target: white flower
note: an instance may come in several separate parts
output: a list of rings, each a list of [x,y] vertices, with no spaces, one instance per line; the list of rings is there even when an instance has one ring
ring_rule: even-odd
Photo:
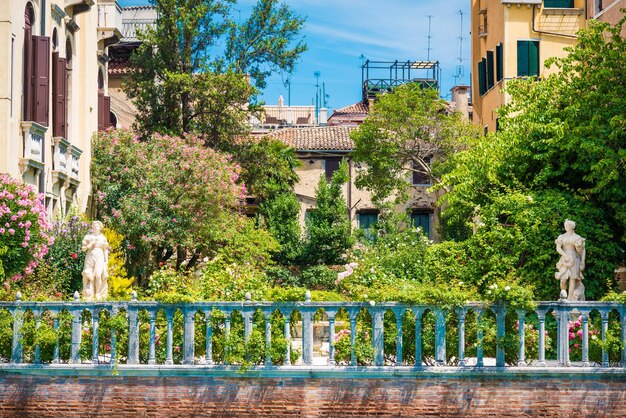
[[[594,340],[598,339],[597,338],[597,336],[596,335],[592,335],[591,339]]]
[[[368,297],[367,293],[366,295],[365,293],[363,296],[364,299],[367,299]]]
[[[463,281],[459,281],[458,284],[460,286],[461,286],[465,283]]]
[[[369,303],[371,306],[375,306],[375,301],[371,300],[370,299]]]
[[[506,286],[504,289],[505,291],[509,291],[510,290],[510,286]]]
[[[487,294],[490,295],[492,293],[491,290],[487,290]]]

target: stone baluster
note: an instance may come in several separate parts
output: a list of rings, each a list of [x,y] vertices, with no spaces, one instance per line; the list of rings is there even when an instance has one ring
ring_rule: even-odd
[[[231,316],[232,312],[230,311],[224,311],[225,317],[224,324],[225,338],[227,343],[226,344],[224,350],[224,355],[225,357],[224,364],[228,365],[229,364],[228,357],[230,349],[229,348],[230,342],[231,320]]]
[[[60,347],[59,334],[58,332],[60,324],[59,325],[59,320],[58,316],[60,312],[56,312],[54,313],[53,322],[53,328],[56,335],[56,340],[54,349],[53,354],[53,358],[52,363],[57,365],[60,361]]]
[[[589,356],[589,311],[581,311],[582,323],[582,359],[583,367],[590,367]]]
[[[82,333],[82,317],[81,319],[82,312],[79,307],[75,307],[69,310],[72,317],[71,334],[71,344],[70,363],[77,364],[81,362],[80,353],[80,348]],[[74,294],[74,303],[78,303],[80,295],[77,290]]]
[[[165,365],[173,365],[173,318],[175,313],[174,309],[165,309],[166,319],[166,356]]]
[[[422,320],[424,309],[414,309],[415,321],[415,366],[421,369],[422,363]]]
[[[13,317],[13,331],[12,348],[11,363],[23,363],[22,331],[24,318],[24,311],[20,305],[22,297],[21,293],[19,290],[16,295],[16,308],[12,311]]]
[[[272,314],[271,310],[266,311],[268,312],[264,312],[265,328],[265,366],[269,367],[272,365],[271,350],[271,314]]]
[[[36,364],[40,364],[41,362],[41,347],[39,343],[40,342],[37,342],[35,348],[34,363]],[[41,318],[42,312],[34,308],[33,313],[36,323],[36,331],[39,331],[41,324]]]
[[[149,352],[148,365],[152,365],[156,364],[156,319],[157,311],[149,310],[148,314],[150,326],[149,337]]]
[[[375,366],[384,366],[384,309],[380,308],[374,308],[369,311],[372,317],[372,340],[374,351],[374,360],[373,362]]]
[[[357,366],[357,359],[355,345],[356,347],[357,320],[358,309],[351,309],[350,312],[350,335],[351,355],[350,366]]]
[[[285,320],[284,329],[284,335],[286,343],[285,358],[283,364],[287,366],[291,364],[291,316],[289,311],[282,311]]]
[[[329,327],[329,364],[334,367],[335,364],[335,318],[337,311],[326,308],[326,313],[328,317]]]
[[[477,324],[477,360],[476,367],[484,367],[483,344],[483,339],[484,333],[483,329],[482,320],[484,313],[484,309],[479,308],[475,309]]]
[[[435,318],[435,362],[437,366],[441,366],[445,365],[446,361],[446,311],[442,309],[437,308],[434,310]]]
[[[194,365],[194,352],[195,320],[195,309],[187,307],[183,311],[184,330],[183,337],[183,364],[188,365]]]
[[[497,328],[496,363],[497,367],[505,367],[505,350],[504,346],[502,342],[505,335],[505,322],[506,316],[508,309],[503,303],[499,303],[496,308],[496,320]]]
[[[466,311],[463,307],[456,310],[458,318],[458,367],[465,367],[465,323]]]
[[[253,308],[247,307],[251,302],[251,295],[248,291],[245,295],[244,305],[242,309],[242,315],[244,323],[244,341],[247,343],[252,333],[253,324],[252,321],[254,312]]]
[[[205,311],[206,331],[206,343],[205,347],[206,351],[205,358],[207,365],[213,365],[212,340],[213,331],[212,322],[212,312],[210,309]]]
[[[402,323],[403,325],[402,316],[403,312],[402,309],[395,309],[394,313],[396,320],[396,328],[397,332],[396,337],[396,366],[401,366],[403,361],[403,356],[402,358],[403,350],[403,334]]]
[[[313,326],[312,319],[315,309],[304,305],[301,309],[302,323],[302,360],[305,365],[311,365],[313,356]],[[310,291],[307,291],[305,295],[305,303],[306,305],[310,304]]]
[[[139,364],[139,312],[137,308],[132,305],[137,301],[135,291],[133,291],[131,295],[131,302],[127,306],[128,320],[129,324],[128,343],[128,355],[127,364]]]
[[[99,364],[99,319],[100,311],[94,308],[92,311],[92,364]]]
[[[546,312],[543,310],[538,310],[537,312],[539,324],[538,335],[538,365],[544,368],[546,364],[545,361],[545,318]]]
[[[609,311],[610,310],[606,309],[601,311],[601,316],[602,326],[601,330],[602,334],[602,362],[601,367],[609,367],[609,355],[608,351],[606,347],[606,343],[608,334],[608,327]]]
[[[110,354],[111,358],[110,359],[110,364],[115,364],[115,363],[117,356],[117,332],[116,328],[112,327],[110,332],[111,336],[111,345],[110,343],[111,349]],[[111,318],[117,314],[118,312],[117,308],[112,308],[110,314]]]
[[[518,346],[518,366],[521,367],[526,365],[525,358],[525,318],[526,312],[522,309],[517,309],[516,311],[518,318],[518,337],[519,341]]]

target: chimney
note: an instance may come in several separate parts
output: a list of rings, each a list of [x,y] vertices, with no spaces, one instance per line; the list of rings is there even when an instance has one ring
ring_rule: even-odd
[[[452,96],[452,100],[456,105],[456,110],[460,112],[467,118],[469,117],[469,86],[465,85],[457,85],[451,88]]]
[[[322,126],[326,126],[328,117],[327,114],[327,108],[321,108],[319,112],[319,125]]]

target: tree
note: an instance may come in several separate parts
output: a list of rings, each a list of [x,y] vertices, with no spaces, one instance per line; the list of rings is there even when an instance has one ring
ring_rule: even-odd
[[[135,68],[124,88],[137,107],[137,128],[145,138],[154,132],[175,135],[192,132],[202,136],[207,143],[215,146],[247,131],[248,115],[257,108],[248,102],[257,90],[249,81],[250,77],[257,87],[262,87],[271,71],[292,71],[300,55],[307,47],[297,38],[304,20],[293,14],[286,5],[279,5],[278,0],[259,0],[248,19],[239,25],[232,17],[234,0],[153,0],[158,16],[155,27],[139,33],[142,44],[130,59]],[[219,49],[225,44],[225,51]]]
[[[233,234],[242,224],[239,214],[239,203],[245,195],[245,187],[238,183],[240,169],[229,156],[215,151],[205,146],[200,138],[190,135],[178,137],[155,134],[149,141],[139,141],[132,131],[118,130],[99,133],[93,144],[92,177],[94,195],[98,202],[98,215],[107,223],[119,231],[123,231],[127,241],[127,253],[130,258],[130,274],[143,278],[176,255],[176,267],[192,268],[198,260],[212,253],[219,243]]]
[[[458,112],[448,112],[445,101],[439,99],[437,91],[432,89],[423,89],[418,83],[410,83],[399,87],[390,94],[378,96],[372,111],[362,124],[350,135],[356,145],[353,155],[355,162],[365,163],[366,168],[357,174],[356,185],[372,192],[374,201],[380,203],[397,192],[399,201],[406,200],[407,196],[406,192],[411,185],[409,173],[415,171],[429,176],[439,183],[439,178],[432,170],[430,160],[441,159],[448,155],[465,147],[467,137],[476,135],[476,128]]]
[[[345,252],[352,247],[354,241],[351,235],[351,224],[347,212],[347,205],[343,195],[343,186],[348,180],[347,162],[343,161],[338,170],[333,173],[330,183],[327,182],[324,174],[321,175],[316,191],[316,207],[310,211],[309,217],[306,223],[306,237],[304,245],[303,254],[306,261],[311,264],[338,264],[343,262]]]

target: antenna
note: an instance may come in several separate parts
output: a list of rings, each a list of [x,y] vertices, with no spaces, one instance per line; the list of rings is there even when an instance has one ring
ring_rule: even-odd
[[[319,119],[320,99],[319,78],[321,74],[319,70],[314,72],[314,77],[316,78],[316,82],[315,87],[316,87],[315,106],[315,123],[318,124]]]
[[[431,38],[432,40],[431,31],[431,21],[433,16],[432,15],[428,15],[428,23],[427,50],[427,61],[430,61],[430,52],[432,48],[431,47]]]
[[[460,21],[460,30],[459,43],[458,72],[457,76],[460,84],[462,84],[463,78],[463,41],[465,38],[463,35],[463,11],[459,9]]]

